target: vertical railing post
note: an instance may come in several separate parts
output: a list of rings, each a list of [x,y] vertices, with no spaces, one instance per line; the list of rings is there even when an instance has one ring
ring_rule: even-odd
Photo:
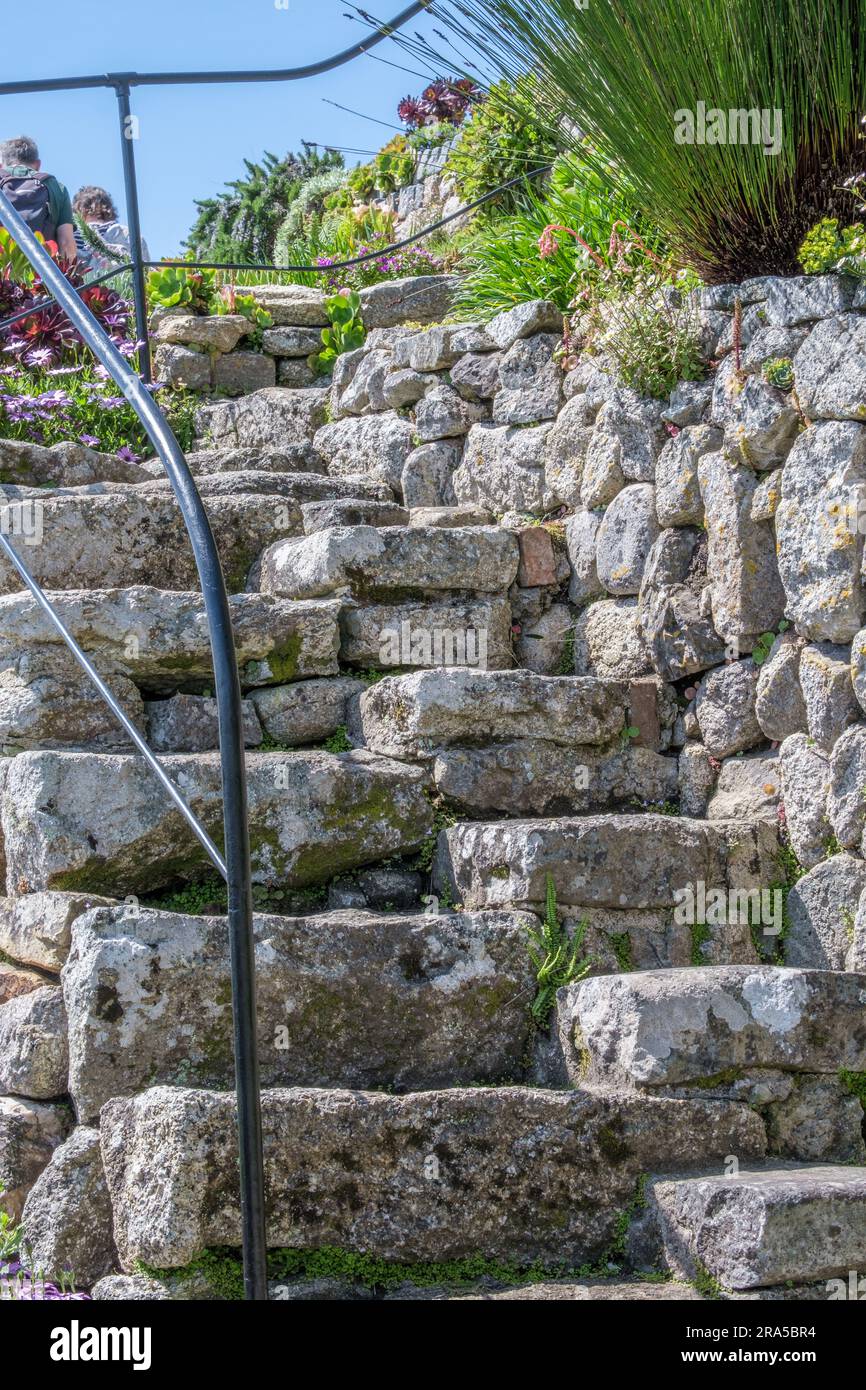
[[[142,380],[146,383],[152,382],[152,369],[147,317],[147,307],[140,216],[133,142],[135,135],[131,110],[129,81],[121,77],[113,78],[118,104],[125,192],[126,214],[130,237],[130,252],[133,265],[133,291],[138,332],[142,345],[139,351],[139,369]]]

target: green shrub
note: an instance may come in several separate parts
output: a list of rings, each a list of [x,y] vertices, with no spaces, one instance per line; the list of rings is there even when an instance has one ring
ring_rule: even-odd
[[[291,206],[309,180],[325,172],[343,167],[342,156],[332,150],[320,155],[311,145],[304,145],[301,154],[290,153],[281,158],[266,152],[260,163],[245,160],[246,176],[230,182],[219,197],[197,201],[198,217],[185,243],[195,259],[215,261],[273,263],[277,233]]]
[[[314,360],[315,369],[321,374],[331,371],[338,356],[362,346],[366,336],[361,316],[361,303],[359,294],[354,291],[333,295],[325,301],[325,309],[331,326],[322,330],[322,349]]]
[[[467,275],[460,292],[456,313],[465,319],[488,318],[527,299],[546,298],[567,310],[592,260],[572,234],[556,233],[552,253],[542,256],[539,242],[548,227],[568,228],[598,252],[606,255],[613,226],[622,219],[637,225],[655,247],[659,242],[631,211],[623,187],[602,176],[579,157],[558,160],[547,183],[526,184],[512,214],[480,222],[474,230],[461,238]]]
[[[357,166],[350,171],[348,178],[348,187],[356,199],[360,201],[366,201],[372,198],[376,192],[375,172],[371,163]]]
[[[523,79],[514,84],[503,81],[493,85],[486,100],[474,108],[446,162],[444,174],[454,178],[458,193],[464,202],[474,201],[507,182],[553,162],[558,152],[558,140],[537,120],[534,83]],[[520,188],[502,195],[487,206],[494,206],[500,211],[513,210],[520,202]]]
[[[640,269],[612,266],[589,281],[582,296],[589,307],[575,319],[577,342],[608,356],[615,363],[623,382],[643,395],[661,399],[668,396],[679,380],[702,380],[708,368],[701,349],[701,336],[696,304],[690,290],[694,287],[686,273],[682,273],[678,283],[673,282],[669,265],[648,259]]]
[[[339,216],[336,211],[330,212],[327,207],[328,200],[336,197],[348,188],[347,177],[343,169],[331,169],[315,176],[305,182],[279,226],[274,242],[274,264],[303,263],[296,252],[308,237],[323,233],[323,240],[327,240],[327,229],[335,224]]]
[[[866,227],[859,223],[847,226],[840,231],[838,218],[824,218],[808,233],[799,249],[799,261],[806,272],[819,274],[837,270],[866,278]]]
[[[192,314],[209,314],[215,287],[215,278],[213,272],[188,270],[182,267],[164,266],[150,271],[146,283],[147,298],[150,308],[183,308]]]
[[[512,79],[533,72],[534,127],[570,141],[586,136],[601,162],[612,159],[628,176],[643,210],[667,237],[678,263],[689,265],[711,283],[735,282],[756,274],[796,274],[797,250],[816,217],[850,216],[850,194],[844,182],[862,167],[861,118],[866,107],[866,21],[861,0],[734,0],[731,4],[683,0],[592,0],[577,7],[572,0],[453,0],[443,19],[485,62]],[[699,132],[698,97],[705,102],[704,114],[767,110],[770,142],[729,140],[711,145]],[[709,134],[715,135],[719,122],[712,116]]]

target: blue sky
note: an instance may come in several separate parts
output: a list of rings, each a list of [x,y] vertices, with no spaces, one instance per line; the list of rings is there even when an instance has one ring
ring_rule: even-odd
[[[133,108],[141,122],[136,151],[144,232],[153,256],[176,255],[195,215],[194,198],[209,196],[243,172],[243,158],[297,148],[302,139],[375,150],[389,138],[388,129],[326,105],[324,97],[396,125],[395,106],[402,96],[420,91],[426,80],[363,56],[333,73],[301,82],[234,86],[140,88],[133,91]],[[121,71],[207,70],[297,66],[330,55],[361,39],[366,29],[346,16],[345,0],[290,0],[286,11],[269,0],[83,0],[71,7],[59,0],[41,0],[30,42],[6,44],[0,58],[0,81]],[[38,141],[44,164],[74,191],[83,184],[94,183],[110,189],[121,208],[123,191],[115,97],[110,89],[0,98],[1,138],[26,133]],[[375,49],[378,55],[422,73],[424,67],[389,41]],[[369,11],[386,20],[403,9],[405,0],[379,0]],[[424,15],[407,27],[429,34],[434,23]],[[356,156],[345,155],[348,165],[359,161]]]

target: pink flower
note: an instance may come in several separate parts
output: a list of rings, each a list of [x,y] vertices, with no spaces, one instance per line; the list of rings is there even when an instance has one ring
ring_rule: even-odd
[[[551,226],[547,226],[543,231],[538,241],[539,252],[541,259],[547,259],[556,253],[559,248],[559,243],[553,235],[553,230]]]
[[[574,238],[583,249],[589,254],[599,267],[604,268],[604,262],[601,256],[578,234],[568,227],[556,224],[548,224],[544,229],[538,243],[540,256],[546,258],[558,251],[558,244],[552,234],[557,231],[565,233]]]

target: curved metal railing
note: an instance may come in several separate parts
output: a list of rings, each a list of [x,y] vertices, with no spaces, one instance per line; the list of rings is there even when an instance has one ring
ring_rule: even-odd
[[[225,852],[223,856],[50,603],[0,527],[0,547],[118,719],[227,882],[239,1140],[246,1297],[264,1300],[267,1296],[263,1169],[256,1025],[255,980],[251,882],[241,690],[227,593],[217,548],[205,509],[180,446],[148,390],[120,353],[54,261],[6,197],[0,191],[0,223],[8,229],[45,286],[129,402],[144,427],[171,481],[191,542],[200,579],[211,639],[219,722]]]
[[[0,548],[95,686],[227,882],[240,1175],[245,1297],[254,1300],[267,1300],[267,1258],[250,860],[241,692],[226,587],[217,549],[204,506],[179,444],[146,387],[151,377],[144,270],[130,100],[131,88],[141,86],[297,81],[333,70],[366,53],[428,7],[432,0],[417,0],[362,41],[326,59],[292,69],[249,71],[152,73],[110,73],[100,76],[0,83],[0,95],[106,87],[116,91],[131,254],[131,275],[141,344],[139,357],[140,377],[127,364],[69,282],[6,197],[0,191],[0,224],[8,229],[49,292],[135,410],[165,468],[181,510],[195,556],[205,604],[213,656],[219,724],[225,851],[223,856],[81,648],[0,528]],[[9,321],[29,316],[42,306],[32,306]],[[98,278],[111,280],[118,269]]]
[[[137,321],[142,342],[139,377],[122,357],[66,277],[5,196],[0,191],[0,224],[9,230],[52,298],[9,317],[0,328],[32,315],[55,300],[134,409],[165,468],[180,507],[194,553],[204,599],[213,656],[219,724],[225,850],[223,855],[58,614],[0,526],[0,553],[4,554],[150,767],[162,787],[227,882],[245,1292],[246,1299],[267,1300],[267,1258],[250,859],[241,691],[227,592],[217,549],[204,506],[179,444],[147,388],[151,373],[144,271],[148,263],[143,259],[130,101],[132,87],[294,81],[328,72],[369,51],[431,5],[432,0],[417,0],[362,41],[325,60],[291,69],[250,71],[153,73],[113,73],[97,76],[0,83],[0,96],[101,87],[113,89],[117,97],[131,261],[88,282],[97,283],[131,270]],[[498,189],[437,223],[441,226],[502,192]],[[429,226],[396,245],[407,245],[433,231]],[[352,264],[384,254],[380,251],[345,263]]]

